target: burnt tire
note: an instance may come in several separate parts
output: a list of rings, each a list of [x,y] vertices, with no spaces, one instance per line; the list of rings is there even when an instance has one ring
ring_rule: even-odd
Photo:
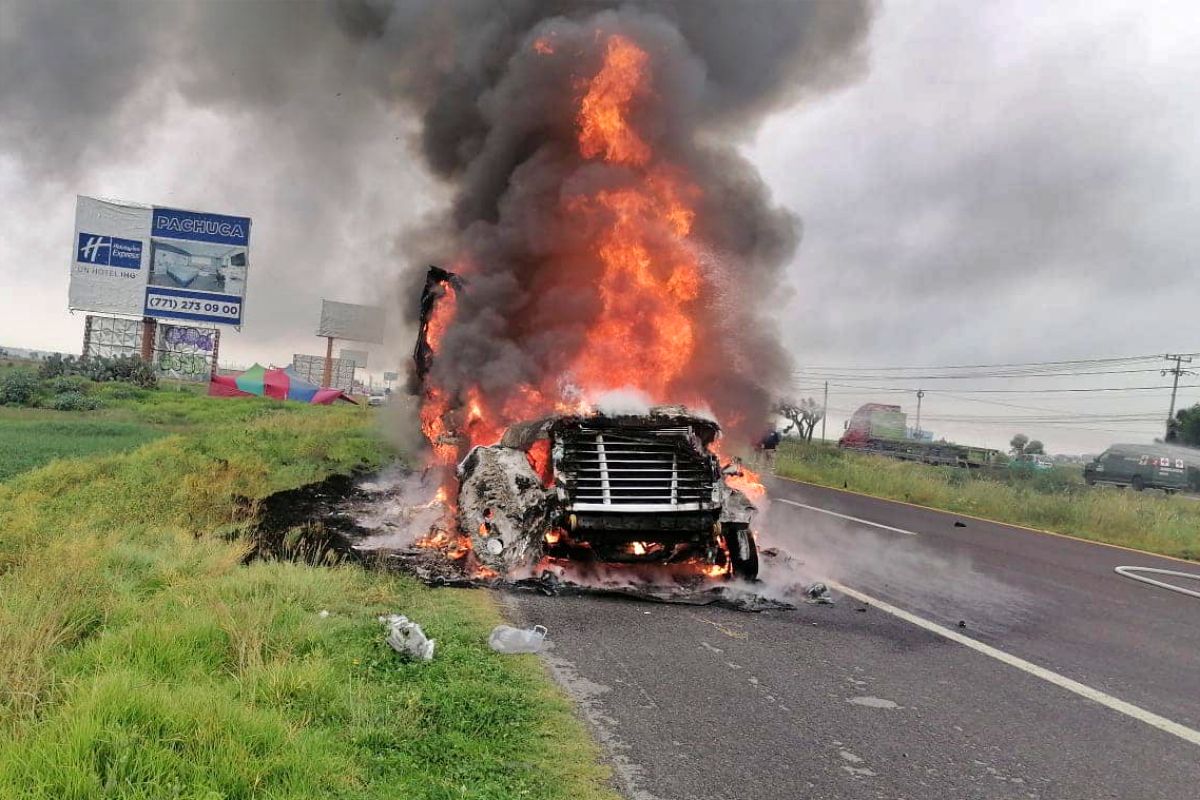
[[[1143,478],[1136,474],[1132,479],[1130,485],[1133,490],[1140,492],[1145,489],[1145,484]]]
[[[738,527],[723,534],[724,543],[729,556],[733,575],[748,581],[756,581],[759,570],[759,558],[756,544],[753,536],[748,527]]]

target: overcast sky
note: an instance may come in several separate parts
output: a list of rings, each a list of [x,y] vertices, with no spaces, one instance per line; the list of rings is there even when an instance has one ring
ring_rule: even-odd
[[[1030,389],[1163,385],[1154,362],[1119,365],[1147,371],[1033,380],[883,381],[878,367],[1033,362],[1200,350],[1200,297],[1194,265],[1200,216],[1200,47],[1200,17],[1191,3],[912,2],[883,3],[869,35],[869,72],[847,88],[776,115],[743,143],[782,203],[804,218],[804,236],[777,308],[800,373],[796,393],[815,396],[823,375],[859,376],[861,385],[925,389],[923,427],[958,440],[1000,445],[1020,429],[1060,452],[1096,451],[1112,441],[1147,441],[1162,428],[1152,421],[1097,422],[1099,414],[1165,415],[1168,391],[1019,394]],[[123,109],[139,121],[134,138],[100,137],[75,163],[50,171],[56,142],[23,123],[21,102],[79,107],[77,129],[88,131],[88,104],[66,84],[13,87],[18,45],[10,36],[22,1],[0,0],[0,291],[0,344],[78,352],[84,316],[65,311],[76,193],[252,216],[254,224],[245,328],[222,341],[222,352],[231,362],[288,362],[293,352],[317,352],[315,328],[320,298],[393,304],[397,232],[447,198],[406,149],[414,122],[346,87],[345,106],[357,123],[296,130],[287,106],[267,115],[204,101],[203,91],[172,91],[150,80]],[[915,395],[833,386],[829,432],[840,431],[846,412],[871,399],[915,408]],[[301,136],[326,136],[344,155],[333,163],[296,163],[290,142]],[[374,365],[398,366],[410,349],[395,330],[392,344],[373,353]],[[997,416],[1046,418],[1049,409],[1093,415],[1073,424],[1027,424]],[[79,57],[42,46],[41,59]],[[1186,388],[1180,403],[1200,402],[1200,389]]]

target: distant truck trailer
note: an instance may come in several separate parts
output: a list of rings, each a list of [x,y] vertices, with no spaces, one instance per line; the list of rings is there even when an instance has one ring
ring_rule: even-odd
[[[907,417],[900,406],[875,403],[867,403],[858,408],[847,423],[845,432],[837,444],[840,448],[877,454],[899,459],[937,465],[976,468],[992,464],[998,454],[998,450],[951,443],[907,438]]]
[[[1131,488],[1138,492],[1148,488],[1158,488],[1169,494],[1179,491],[1200,491],[1200,452],[1193,454],[1184,451],[1179,448],[1160,445],[1114,444],[1084,467],[1084,478],[1087,485],[1106,484]]]

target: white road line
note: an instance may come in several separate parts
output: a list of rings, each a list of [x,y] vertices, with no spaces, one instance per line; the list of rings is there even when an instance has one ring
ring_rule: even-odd
[[[1175,736],[1191,744],[1200,746],[1200,731],[1182,725],[1059,674],[944,627],[831,580],[826,584],[842,593],[937,635],[955,642],[1125,715]]]
[[[1133,566],[1116,566],[1113,571],[1130,579],[1193,597],[1200,598],[1200,592],[1182,587],[1163,581],[1156,580],[1137,573],[1149,573],[1200,581],[1200,574],[1156,568]]]
[[[818,507],[801,503],[796,501],[784,498],[774,497],[770,502],[779,502],[829,515],[843,519],[889,531],[912,536],[919,535],[915,532],[890,526],[856,517],[843,514]]]

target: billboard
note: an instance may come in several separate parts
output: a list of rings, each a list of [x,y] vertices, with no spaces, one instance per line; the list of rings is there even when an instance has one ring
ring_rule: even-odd
[[[339,354],[340,359],[353,362],[357,368],[365,368],[368,366],[369,352],[364,350],[342,349]]]
[[[325,363],[326,359],[322,356],[294,354],[292,368],[300,377],[309,382],[321,386],[323,382]],[[355,363],[335,357],[332,361],[331,377],[329,387],[340,389],[348,393],[352,392],[354,384]]]
[[[378,307],[323,300],[320,322],[317,332],[319,336],[383,344],[384,326],[384,313],[382,308]]]
[[[155,326],[152,360],[158,378],[195,382],[208,381],[213,372],[219,349],[220,331],[213,328],[202,328],[160,323]],[[89,357],[109,357],[142,356],[143,321],[139,320],[88,315],[85,322],[83,355]]]
[[[166,208],[118,203],[80,196],[77,200],[74,253],[69,291],[69,309],[241,326],[247,282],[250,218]]]

